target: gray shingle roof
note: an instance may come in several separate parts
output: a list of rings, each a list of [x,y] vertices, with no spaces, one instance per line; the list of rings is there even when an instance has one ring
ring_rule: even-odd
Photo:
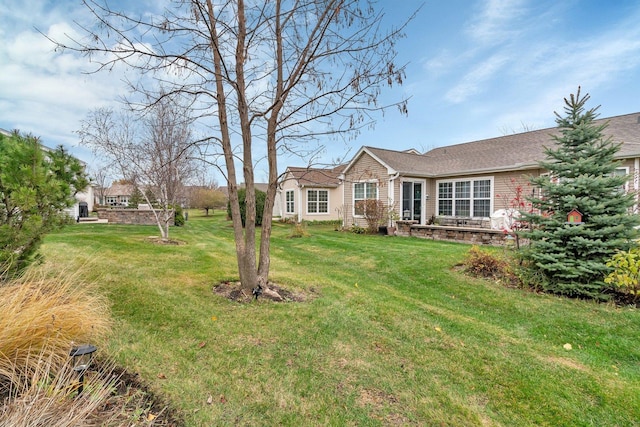
[[[293,178],[297,180],[299,185],[307,187],[330,187],[334,188],[339,186],[339,176],[344,169],[346,165],[340,165],[336,167],[324,169],[324,168],[289,167],[287,169],[291,174]]]
[[[436,148],[422,155],[370,147],[365,147],[368,151],[396,171],[405,174],[424,176],[429,177],[478,173],[491,171],[527,169],[536,167],[538,161],[545,159],[544,148],[555,144],[551,136],[560,134],[556,127],[528,132]],[[640,157],[640,112],[614,117],[596,120],[600,124],[608,121],[608,126],[603,133],[611,136],[613,141],[623,144],[616,158]]]
[[[105,196],[129,196],[133,194],[133,186],[129,184],[112,184],[105,192]]]

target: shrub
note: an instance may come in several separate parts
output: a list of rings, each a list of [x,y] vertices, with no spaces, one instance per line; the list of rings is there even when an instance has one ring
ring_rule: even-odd
[[[608,274],[604,281],[605,283],[613,286],[615,290],[629,296],[636,303],[640,294],[640,247],[634,247],[627,251],[619,251],[606,263],[607,267],[613,268],[612,272]]]
[[[290,237],[293,238],[309,237],[309,233],[306,230],[306,224],[303,222],[299,222],[294,224],[293,228],[292,228]]]
[[[182,207],[178,205],[174,205],[173,208],[175,213],[174,214],[174,225],[177,226],[183,226],[185,223],[185,219]]]
[[[469,251],[463,263],[466,272],[474,276],[505,281],[509,284],[513,284],[519,282],[515,274],[510,261],[505,255],[500,255],[496,253],[481,249],[477,246],[473,246]]]
[[[383,202],[379,200],[375,199],[368,199],[361,202],[362,204],[363,214],[368,226],[367,231],[372,234],[378,233],[378,227],[386,221],[387,217],[387,209]]]
[[[255,226],[261,226],[262,224],[264,210],[264,206],[266,197],[266,193],[261,190],[255,189],[256,197],[256,217]],[[241,220],[244,227],[246,223],[246,189],[243,188],[238,190],[238,194],[240,207]],[[227,211],[228,219],[232,217],[231,211],[230,202],[228,202],[227,207]]]
[[[367,229],[364,228],[355,224],[354,223],[350,229],[351,232],[355,234],[362,234],[366,233]]]

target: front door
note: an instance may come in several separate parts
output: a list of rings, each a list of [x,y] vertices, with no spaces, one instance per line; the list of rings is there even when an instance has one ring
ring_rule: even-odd
[[[405,181],[402,184],[402,220],[416,220],[420,224],[422,224],[422,205],[423,183],[421,182]]]

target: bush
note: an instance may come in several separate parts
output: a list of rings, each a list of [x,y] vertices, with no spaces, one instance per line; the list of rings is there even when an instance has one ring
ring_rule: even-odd
[[[363,234],[367,232],[367,229],[366,229],[355,224],[353,224],[350,230],[352,233],[357,234]]]
[[[476,277],[488,278],[491,279],[505,281],[509,284],[519,283],[519,281],[514,273],[510,260],[503,255],[499,255],[493,252],[482,250],[477,246],[473,246],[469,251],[463,263],[466,272]]]
[[[375,199],[367,199],[362,202],[363,210],[363,214],[368,225],[367,229],[368,233],[372,234],[376,234],[378,231],[378,227],[384,223],[386,223],[387,217],[387,208],[382,201]]]
[[[174,225],[177,226],[183,226],[185,223],[185,219],[182,207],[178,205],[174,205],[176,206],[173,206],[174,212]]]
[[[629,296],[633,303],[637,301],[640,294],[640,247],[634,247],[627,251],[619,251],[606,263],[607,267],[613,268],[612,272],[608,274],[604,281],[605,283],[613,286],[616,291]]]
[[[255,226],[261,226],[263,220],[264,206],[266,198],[266,193],[260,190],[255,189],[256,197],[256,217]],[[243,188],[238,190],[238,193],[240,208],[241,219],[243,227],[246,225],[246,189]],[[227,207],[227,214],[230,219],[232,216],[231,211],[230,202],[228,202]]]
[[[306,237],[310,236],[306,229],[306,223],[304,222],[298,222],[300,223],[295,223],[291,231],[291,233],[290,237],[293,238],[297,238]]]

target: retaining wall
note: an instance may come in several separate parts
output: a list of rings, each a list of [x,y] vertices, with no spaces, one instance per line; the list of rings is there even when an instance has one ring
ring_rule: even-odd
[[[107,219],[109,223],[140,225],[157,225],[156,219],[152,210],[125,209],[123,208],[98,208],[97,210],[99,219]],[[174,226],[173,221],[171,221],[169,225]]]
[[[470,244],[481,245],[503,246],[508,243],[504,231],[483,228],[431,225],[418,225],[417,221],[397,221],[397,235],[401,236],[422,238],[436,240],[451,241]]]

